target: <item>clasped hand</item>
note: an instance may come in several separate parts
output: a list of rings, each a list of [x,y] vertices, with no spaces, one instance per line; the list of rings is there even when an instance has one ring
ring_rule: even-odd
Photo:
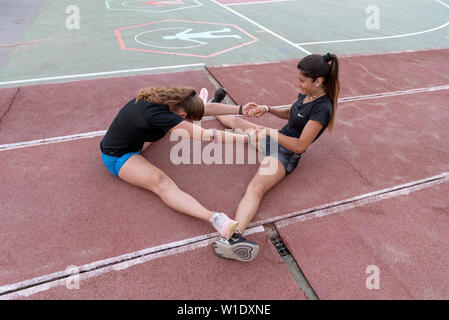
[[[242,112],[243,116],[248,117],[259,117],[266,113],[268,109],[265,105],[259,105],[254,102],[249,102],[242,107]]]

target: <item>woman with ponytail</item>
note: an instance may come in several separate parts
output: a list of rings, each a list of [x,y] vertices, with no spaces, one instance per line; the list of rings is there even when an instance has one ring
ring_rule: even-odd
[[[252,260],[257,255],[258,245],[243,238],[241,234],[256,214],[264,194],[278,183],[295,169],[301,156],[314,141],[327,129],[332,130],[335,124],[338,97],[340,89],[338,59],[336,55],[328,53],[324,55],[312,54],[300,60],[297,66],[298,74],[296,85],[300,90],[297,100],[291,107],[282,109],[273,109],[265,105],[260,105],[249,111],[249,115],[258,117],[268,112],[282,119],[288,119],[287,124],[280,130],[268,128],[261,128],[257,125],[244,119],[231,116],[223,116],[217,117],[226,127],[245,130],[254,128],[259,132],[258,137],[263,137],[257,142],[258,149],[264,152],[265,156],[258,171],[248,186],[246,191],[238,206],[235,218],[239,223],[238,229],[229,240],[221,239],[213,244],[213,248],[216,254],[222,257],[244,261]],[[244,241],[250,246],[243,256],[239,247]],[[268,174],[263,169],[267,167],[276,168]]]
[[[223,238],[229,239],[238,225],[238,222],[228,218],[226,214],[212,211],[204,207],[194,198],[180,189],[166,174],[143,157],[141,153],[151,142],[161,139],[166,133],[175,130],[181,131],[189,136],[208,141],[223,142],[231,141],[236,142],[238,138],[247,143],[250,136],[209,129],[204,129],[192,122],[202,119],[203,115],[236,114],[242,113],[242,107],[220,104],[226,94],[223,89],[217,91],[212,103],[204,104],[203,100],[198,96],[193,88],[187,87],[155,87],[140,90],[137,97],[128,102],[120,111],[112,123],[100,144],[103,163],[112,174],[133,185],[147,189],[157,194],[166,205],[182,213],[210,222]],[[245,113],[251,104],[248,104],[243,107]]]

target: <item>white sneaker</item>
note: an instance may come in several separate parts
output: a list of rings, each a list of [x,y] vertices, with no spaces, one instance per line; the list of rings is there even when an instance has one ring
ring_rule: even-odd
[[[202,88],[200,92],[199,96],[202,100],[205,105],[207,103],[208,95],[208,90],[206,88]]]
[[[238,226],[239,222],[231,219],[225,214],[221,212],[215,212],[210,221],[213,227],[219,232],[221,236],[227,240],[233,235]]]

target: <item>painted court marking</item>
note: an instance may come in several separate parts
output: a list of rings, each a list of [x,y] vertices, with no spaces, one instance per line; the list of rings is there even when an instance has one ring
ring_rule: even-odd
[[[269,0],[263,1],[265,0],[259,1],[249,1],[241,0],[241,2],[238,1],[234,2],[223,1],[217,0],[221,3],[227,6],[249,5],[258,4],[272,3],[283,2],[290,2],[294,0]]]
[[[277,222],[280,227],[291,224],[325,216],[345,211],[371,203],[408,194],[449,182],[449,172],[444,172],[438,175],[383,189],[342,200],[283,215],[254,223],[245,231],[244,235],[264,232],[263,224]],[[217,238],[218,233],[212,233],[162,245],[95,262],[78,267],[81,281],[113,271],[123,270],[135,265],[181,253],[195,250],[212,244]],[[15,299],[24,297],[56,287],[66,285],[67,278],[73,274],[69,271],[65,270],[0,287],[0,299]]]
[[[310,56],[310,54],[312,53],[303,48],[299,45],[294,43],[287,39],[281,36],[267,28],[263,26],[251,19],[229,7],[220,3],[215,0],[211,0],[211,2],[213,2],[225,9],[238,16],[251,23],[261,29],[281,40],[287,43]]]
[[[193,63],[195,64],[176,65],[170,66],[154,67],[134,69],[122,70],[103,72],[91,73],[70,75],[40,78],[21,80],[10,81],[0,82],[0,85],[20,84],[49,81],[57,80],[61,80],[81,78],[100,76],[111,75],[125,73],[143,72],[147,71],[162,70],[166,70],[182,68],[200,67],[204,67],[206,65],[203,63]]]
[[[156,1],[152,0],[146,1],[125,1],[117,0],[119,1],[111,0],[106,0],[105,3],[107,10],[132,11],[146,12],[157,13],[164,13],[181,10],[203,6],[203,4],[196,0],[183,0],[161,1]],[[128,3],[140,3],[140,6],[131,5]],[[194,2],[194,4],[190,5],[189,4],[190,1]],[[170,9],[165,8],[168,6]],[[117,3],[117,7],[115,7]]]
[[[114,30],[117,38],[122,49],[126,50],[156,53],[204,58],[208,58],[255,43],[258,39],[235,24],[228,24],[212,22],[186,20],[166,19],[165,20],[155,21],[148,23],[123,27]],[[126,33],[122,36],[121,32],[133,29],[138,33],[138,28],[146,28],[150,26],[162,25],[161,24],[170,26],[174,25],[174,27],[145,30],[134,36],[134,41],[141,45],[170,49],[167,45],[173,40],[183,41],[189,43],[195,43],[198,45],[192,46],[183,46],[184,49],[192,48],[204,46],[205,51],[208,43],[197,39],[208,39],[228,37],[232,36],[234,38],[242,39],[242,36],[230,34],[224,35],[219,33],[237,32],[248,37],[250,39],[243,40],[238,44],[231,44],[219,41],[222,46],[218,52],[213,49],[209,49],[209,52],[203,52],[200,54],[189,53],[178,51],[164,51],[136,48],[134,42],[129,44],[129,37]],[[166,44],[165,46],[159,46],[148,44],[138,40],[138,37],[145,33],[163,30],[175,29],[180,22],[184,31],[179,32],[174,35],[166,35],[162,37]],[[199,28],[204,27],[204,25],[216,30],[194,32]],[[173,48],[172,49],[182,49],[181,47]],[[233,32],[230,28],[235,29]],[[222,28],[219,30],[216,28]]]
[[[324,44],[335,43],[345,43],[349,42],[368,41],[382,40],[400,38],[409,37],[419,35],[436,31],[444,28],[449,25],[449,21],[448,20],[445,24],[429,29],[417,32],[410,33],[398,35],[377,37],[355,39],[337,40],[324,41],[314,42],[298,43],[297,45],[301,46],[310,45]],[[449,8],[449,5],[439,0],[433,0],[443,5],[447,8]]]
[[[0,145],[0,152],[3,151],[18,149],[28,147],[38,146],[55,143],[84,139],[92,138],[104,135],[107,130],[102,130],[96,131],[49,138],[33,140],[21,142],[5,144]],[[449,90],[449,85],[440,86],[414,89],[397,91],[366,95],[342,98],[337,102],[341,103],[373,99],[393,97],[403,95],[445,90]],[[202,121],[207,121],[217,118],[214,116],[203,117]],[[273,108],[285,108],[291,105],[283,105],[281,106],[273,106]]]

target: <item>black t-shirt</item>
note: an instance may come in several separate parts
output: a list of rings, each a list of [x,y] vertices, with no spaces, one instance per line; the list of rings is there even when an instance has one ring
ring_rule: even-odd
[[[307,103],[302,103],[306,97],[306,95],[299,94],[298,99],[291,107],[288,123],[278,132],[287,136],[299,138],[307,122],[311,120],[319,121],[323,126],[314,141],[324,132],[328,125],[332,115],[333,105],[331,100],[327,94]]]
[[[126,104],[120,111],[112,123],[100,144],[101,149],[104,154],[119,157],[127,153],[140,151],[143,146],[144,142],[152,142],[160,139],[172,128],[184,120],[182,117],[170,111],[168,105],[161,105],[152,103],[142,100],[136,103],[136,98]]]

